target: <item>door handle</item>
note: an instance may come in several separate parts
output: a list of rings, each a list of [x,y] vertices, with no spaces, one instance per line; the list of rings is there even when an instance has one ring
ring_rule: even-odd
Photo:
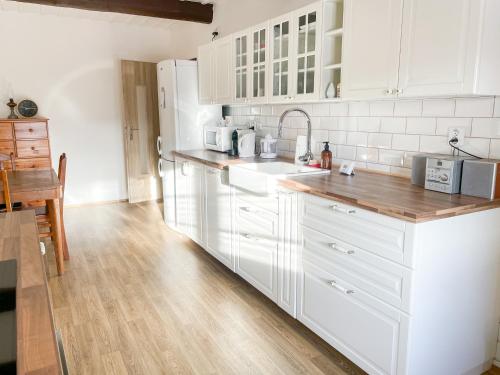
[[[159,155],[162,155],[161,142],[162,142],[161,137],[162,136],[158,136],[157,139],[157,150]]]
[[[163,107],[161,108],[166,109],[166,92],[164,87],[161,87],[161,91],[163,95]]]

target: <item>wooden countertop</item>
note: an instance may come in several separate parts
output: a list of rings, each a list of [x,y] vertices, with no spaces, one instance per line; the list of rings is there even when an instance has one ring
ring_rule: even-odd
[[[417,223],[460,215],[478,211],[500,207],[500,200],[491,200],[458,194],[452,195],[426,190],[421,187],[412,185],[410,179],[361,170],[357,170],[355,176],[349,176],[341,175],[335,168],[330,175],[324,175],[293,177],[280,181],[281,185],[286,188],[327,198],[411,222]],[[195,150],[193,151],[177,151],[173,153],[180,157],[202,163],[211,167],[222,169],[231,165],[252,162],[264,162],[257,157],[241,159],[227,156],[226,154],[207,150]]]
[[[17,259],[18,268],[17,273],[16,306],[17,332],[17,375],[32,374],[41,374],[50,375],[62,373],[54,326],[50,299],[43,260],[40,251],[38,233],[35,218],[34,211],[21,211],[12,213],[0,214],[0,260]]]

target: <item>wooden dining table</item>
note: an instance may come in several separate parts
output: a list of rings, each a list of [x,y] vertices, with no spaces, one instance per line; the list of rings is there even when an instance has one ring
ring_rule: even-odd
[[[24,206],[33,201],[46,201],[47,205],[49,218],[51,223],[53,236],[57,269],[59,275],[64,274],[64,258],[68,258],[65,238],[63,217],[61,216],[62,208],[59,203],[62,196],[62,187],[56,172],[51,168],[46,170],[21,170],[8,172],[8,178],[10,189],[10,193],[12,202],[21,202]],[[0,204],[5,203],[3,188],[0,184]]]

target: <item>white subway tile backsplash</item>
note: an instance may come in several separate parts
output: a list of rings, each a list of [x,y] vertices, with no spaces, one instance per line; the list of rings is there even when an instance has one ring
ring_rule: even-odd
[[[356,148],[357,147],[353,146],[340,145],[336,147],[336,154],[338,159],[347,160],[355,160],[356,158]]]
[[[380,118],[376,117],[359,117],[358,120],[358,129],[359,131],[370,132],[379,132],[380,130]]]
[[[376,163],[378,162],[379,154],[379,150],[375,148],[374,148],[357,147],[356,160],[364,162],[371,162]]]
[[[411,116],[421,116],[422,112],[422,100],[402,100],[400,101],[396,101],[395,104],[394,116],[406,117]]]
[[[371,147],[390,149],[391,147],[392,138],[392,134],[378,133],[370,133],[368,136],[368,146]]]
[[[437,118],[436,135],[448,135],[448,130],[451,128],[465,128],[465,136],[470,136],[472,127],[472,118]]]
[[[490,117],[493,115],[494,105],[495,98],[491,97],[486,98],[460,98],[456,99],[456,104],[455,117]]]
[[[347,132],[343,131],[330,131],[329,134],[329,140],[332,144],[341,145],[345,145],[347,142]]]
[[[396,117],[394,118],[381,118],[381,130],[379,131],[386,133],[405,133],[406,129],[406,118],[400,118]]]
[[[447,136],[420,136],[420,152],[427,153],[432,153],[449,154],[451,153],[451,149],[449,145]]]
[[[369,111],[370,109],[370,116],[393,116],[394,114],[394,102],[390,101],[378,101],[376,102],[372,102],[371,101]]]
[[[347,136],[347,145],[356,146],[367,146],[368,137],[368,133],[356,132],[349,132]]]
[[[353,102],[349,103],[349,116],[369,116],[370,114],[369,107],[369,103],[367,102]]]
[[[448,128],[465,128],[465,144],[461,147],[466,151],[482,157],[500,158],[500,98],[480,97],[482,98],[426,98],[419,100],[396,100],[365,102],[318,103],[302,105],[293,105],[304,109],[312,115],[313,150],[317,156],[324,146],[320,143],[329,139],[335,161],[349,160],[356,162],[356,168],[367,168],[407,177],[410,176],[413,156],[420,152],[451,154],[451,149],[448,144]],[[292,107],[292,105],[263,105],[259,106],[238,106],[230,107],[229,112],[237,125],[244,125],[253,120],[258,124],[256,131],[259,138],[269,134],[276,138],[278,120],[283,111]],[[287,157],[294,156],[297,135],[307,135],[307,121],[301,113],[292,113],[285,119],[282,138],[279,142],[279,155]]]
[[[330,106],[330,115],[333,116],[348,116],[348,110],[349,108],[348,103],[332,103]]]
[[[392,140],[392,148],[396,150],[411,151],[418,151],[420,143],[419,144],[420,138],[418,135],[416,135],[394,134]]]
[[[473,137],[496,138],[500,138],[500,118],[474,118],[472,122],[472,129],[471,136]]]
[[[436,135],[436,118],[414,118],[412,117],[407,119],[406,133],[409,134]]]
[[[322,104],[313,104],[312,109],[312,115],[315,116],[329,116],[330,114],[330,105],[325,103],[320,103]]]
[[[404,152],[400,151],[390,150],[380,150],[379,153],[379,162],[386,165],[393,166],[403,167],[404,163]]]
[[[423,101],[423,105],[422,116],[437,117],[446,117],[453,116],[455,111],[455,99],[427,99]]]

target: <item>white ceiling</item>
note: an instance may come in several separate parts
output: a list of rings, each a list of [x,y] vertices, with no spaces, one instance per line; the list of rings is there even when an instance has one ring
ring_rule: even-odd
[[[20,12],[61,16],[66,17],[83,18],[88,19],[101,20],[107,22],[122,23],[140,26],[168,29],[174,24],[174,20],[125,14],[106,12],[91,11],[69,8],[41,5],[14,1],[0,0],[0,12]],[[205,0],[195,0],[200,2]]]

